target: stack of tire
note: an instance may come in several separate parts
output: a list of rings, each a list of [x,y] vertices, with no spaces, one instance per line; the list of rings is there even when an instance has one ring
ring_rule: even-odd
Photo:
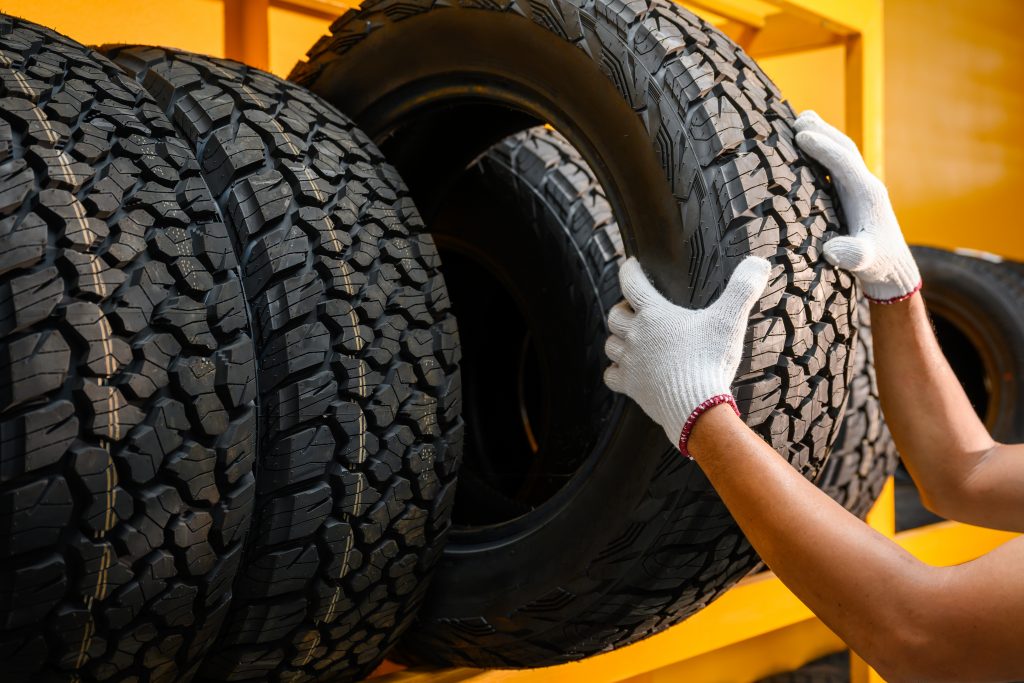
[[[286,82],[242,64],[160,48],[109,45],[96,52],[23,20],[0,17],[0,508],[0,659],[10,680],[359,680],[389,653],[410,662],[527,668],[572,660],[637,641],[692,615],[760,564],[758,558],[697,466],[682,459],[638,407],[603,387],[605,313],[619,298],[616,267],[625,253],[638,255],[663,291],[684,306],[713,302],[741,258],[756,253],[773,261],[772,281],[752,315],[734,391],[746,422],[808,478],[825,477],[852,510],[874,499],[886,447],[853,280],[819,258],[823,241],[842,230],[826,178],[793,144],[792,111],[757,66],[728,39],[677,5],[549,2],[506,6],[382,0],[343,15]]]
[[[105,50],[120,64],[38,26],[4,16],[0,21],[0,150],[0,325],[0,427],[3,451],[0,485],[0,651],[7,680],[185,680],[300,679],[368,674],[412,618],[448,530],[461,440],[457,336],[436,252],[404,185],[376,148],[350,121],[297,86],[233,63],[167,51],[125,48]]]

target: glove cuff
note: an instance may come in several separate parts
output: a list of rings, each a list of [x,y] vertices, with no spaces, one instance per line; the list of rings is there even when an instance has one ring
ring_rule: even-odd
[[[865,298],[870,302],[874,304],[885,305],[895,304],[905,301],[921,290],[923,284],[923,280],[918,280],[918,283],[910,289],[907,293],[884,299],[875,298],[869,295],[865,294]]]
[[[712,407],[723,404],[729,404],[737,415],[740,416],[740,412],[734,398],[730,393],[714,395],[700,403],[691,413],[683,425],[678,442],[678,447],[681,454],[689,460],[694,460],[688,449],[688,441],[691,433],[699,417]]]
[[[922,288],[922,279],[918,268],[908,249],[906,254],[890,267],[883,278],[873,282],[863,282],[863,293],[869,301],[879,304],[894,304],[908,299]]]

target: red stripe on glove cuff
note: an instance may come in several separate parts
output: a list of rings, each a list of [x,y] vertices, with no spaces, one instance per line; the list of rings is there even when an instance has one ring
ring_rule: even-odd
[[[709,409],[715,406],[723,404],[729,404],[737,415],[740,416],[740,412],[734,398],[731,394],[722,394],[711,397],[699,404],[690,415],[682,428],[678,444],[679,451],[686,458],[693,460],[692,455],[688,452],[687,444],[692,430],[698,418]]]
[[[881,300],[872,298],[865,295],[865,297],[872,303],[882,305],[888,305],[902,302],[910,298],[919,291],[920,291],[923,285],[923,279],[910,291],[907,293],[893,298]]]

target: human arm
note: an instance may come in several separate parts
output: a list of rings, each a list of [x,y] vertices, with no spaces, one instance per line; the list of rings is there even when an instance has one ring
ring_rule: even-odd
[[[762,559],[817,616],[888,681],[1024,680],[1024,583],[1018,578],[1024,563],[1024,539],[1015,540],[981,558],[957,567],[933,568],[918,561],[893,542],[857,519],[800,475],[726,407],[720,406],[708,410],[694,425],[688,448]]]
[[[850,235],[831,239],[824,248],[826,259],[856,275],[870,301],[874,343],[874,360],[883,412],[902,458],[921,493],[923,501],[932,511],[951,519],[994,528],[1024,532],[1024,446],[999,444],[989,436],[938,346],[921,297],[915,295],[920,285],[920,276],[899,227],[884,185],[870,173],[853,142],[810,111],[797,117],[797,143],[829,170],[850,226]]]
[[[1024,532],[1024,446],[1001,444],[993,440],[976,414],[938,345],[921,297],[916,296],[904,302],[892,305],[872,305],[871,313],[874,336],[875,366],[883,412],[903,460],[921,492],[923,502],[933,512],[948,518],[985,527]]]
[[[1005,680],[1024,677],[1024,659],[1020,655],[1024,638],[1024,583],[1018,578],[1024,557],[1024,540],[1015,541],[983,558],[957,568],[929,568],[853,516],[800,475],[737,416],[730,405],[708,406],[708,399],[725,392],[734,377],[749,313],[769,277],[767,263],[752,258],[739,265],[721,298],[705,310],[695,311],[674,306],[655,291],[633,258],[619,271],[626,302],[618,305],[608,319],[612,333],[605,348],[613,363],[605,374],[609,386],[630,396],[663,428],[670,439],[695,458],[758,553],[775,572],[822,620],[890,681]]]

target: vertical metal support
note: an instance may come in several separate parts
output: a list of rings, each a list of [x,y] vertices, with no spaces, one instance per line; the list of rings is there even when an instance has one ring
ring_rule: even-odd
[[[891,476],[885,484],[879,497],[872,509],[867,516],[867,524],[889,538],[895,538],[896,530],[895,509],[894,480]]]
[[[891,476],[886,483],[878,499],[867,517],[867,521],[870,526],[890,538],[895,538],[895,508],[894,481]],[[867,663],[851,651],[850,656],[850,683],[883,683],[883,679],[879,674],[869,667]]]
[[[236,60],[257,68],[266,70],[269,66],[269,29],[268,22],[269,0],[224,0],[225,57]]]
[[[858,144],[869,168],[878,176],[884,179],[884,66],[883,21],[881,0],[865,2],[862,11],[863,22],[859,27],[859,32],[847,37],[845,49],[845,74],[846,78],[845,109],[847,134]],[[887,537],[895,538],[895,509],[894,482],[891,477],[886,483],[878,500],[867,518],[868,524]],[[860,658],[851,652],[850,657],[850,683],[883,683],[883,679]]]
[[[862,19],[857,32],[847,36],[845,51],[845,108],[847,133],[859,146],[870,169],[881,178],[884,174],[884,54],[882,4],[881,0],[863,2],[859,9]]]

